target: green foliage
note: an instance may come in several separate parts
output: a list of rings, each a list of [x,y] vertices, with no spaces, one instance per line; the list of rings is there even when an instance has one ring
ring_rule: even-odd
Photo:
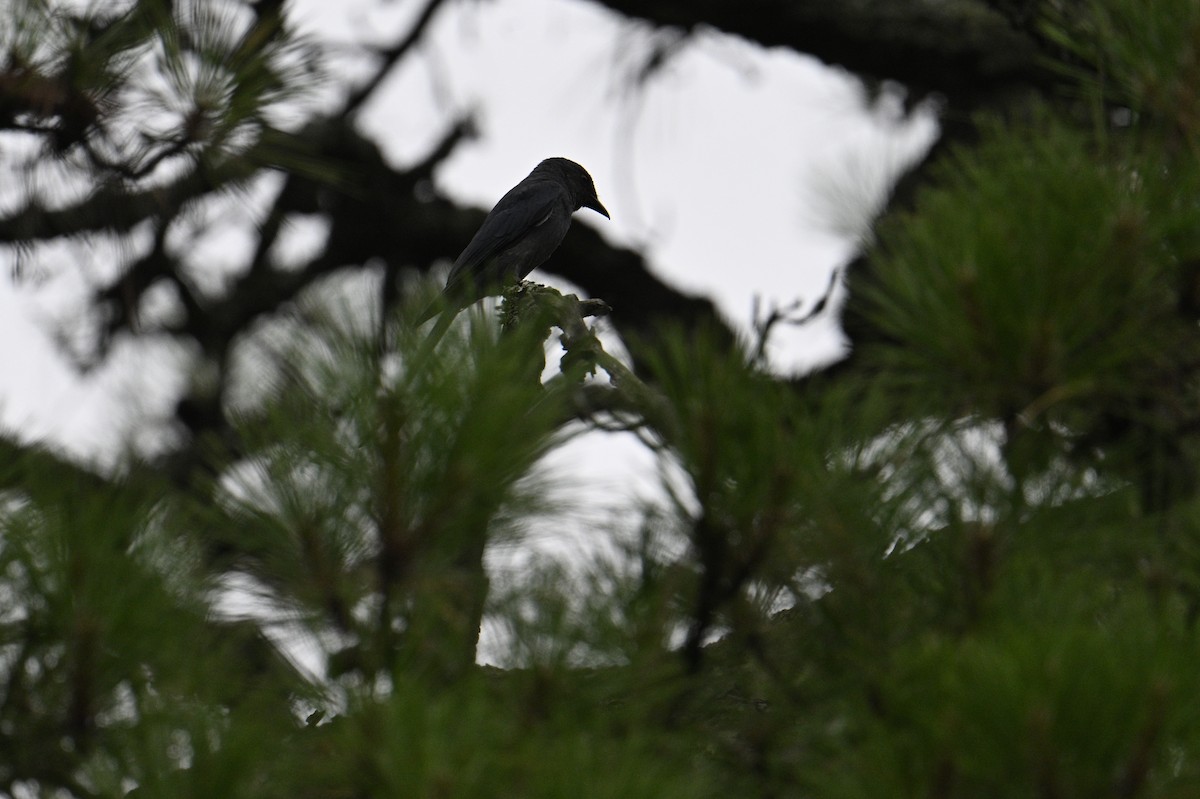
[[[619,728],[595,712],[565,713],[553,708],[545,716],[532,715],[530,690],[502,676],[474,679],[451,695],[430,696],[423,686],[400,682],[392,695],[381,699],[353,700],[346,715],[309,732],[303,744],[325,757],[317,784],[296,785],[296,789],[319,795],[343,795],[346,791],[368,796],[436,796],[487,797],[506,794],[536,797],[689,797],[704,789],[700,780],[680,767],[679,752],[670,757],[647,731]]]
[[[300,344],[282,353],[285,378],[265,408],[246,412],[245,439],[261,454],[225,480],[219,517],[211,524],[224,528],[241,560],[235,564],[271,588],[277,599],[301,609],[319,635],[324,624],[351,638],[353,650],[336,668],[373,678],[400,665],[453,673],[471,664],[486,583],[482,565],[485,543],[508,540],[537,508],[536,486],[524,480],[538,459],[559,442],[566,395],[527,378],[529,334],[520,332],[499,338],[477,323],[466,337],[452,335],[432,354],[406,325],[397,325],[397,352],[380,361],[374,339],[316,325]],[[420,652],[426,642],[446,638],[458,648],[453,652]],[[433,625],[438,634],[415,634],[413,625]],[[398,648],[394,627],[409,627],[402,644]],[[375,616],[364,608],[380,602]]]
[[[856,353],[866,367],[845,377],[787,383],[762,373],[741,349],[693,331],[660,333],[641,377],[618,365],[583,329],[580,365],[542,382],[544,326],[470,318],[437,343],[391,318],[381,334],[357,305],[330,309],[305,293],[244,359],[246,397],[223,397],[234,425],[196,443],[211,474],[184,484],[134,463],[119,477],[101,478],[40,449],[4,450],[0,523],[0,796],[452,796],[1189,797],[1200,793],[1197,621],[1200,616],[1200,483],[1197,479],[1197,324],[1200,320],[1200,171],[1195,156],[1195,4],[1106,0],[1041,20],[1047,36],[1067,53],[1071,101],[983,127],[982,141],[945,161],[912,210],[881,223],[864,305],[883,338]],[[29,3],[6,33],[9,47],[54,85],[81,63],[97,85],[122,86],[126,55],[153,48],[208,132],[163,158],[196,148],[227,156],[265,123],[267,105],[291,86],[277,18],[236,27],[218,5],[141,3],[82,27]],[[661,458],[668,503],[630,509],[591,532],[614,542],[610,555],[568,566],[535,560],[492,586],[484,558],[555,517],[541,463],[580,430],[633,429]],[[507,671],[474,665],[480,622],[510,635]],[[229,610],[229,586],[239,587],[247,613]],[[315,676],[288,658],[299,651],[317,663]],[[608,373],[612,381],[583,381],[586,369]]]
[[[929,390],[931,404],[955,413],[972,408],[988,417],[1007,418],[1020,414],[1031,421],[1051,410],[1096,407],[1097,400],[1135,402],[1139,392],[1154,390],[1152,376],[1195,354],[1169,346],[1180,339],[1179,321],[1173,320],[1177,264],[1194,254],[1168,246],[1167,235],[1177,216],[1162,201],[1197,185],[1195,169],[1169,172],[1114,151],[1100,152],[1085,134],[1046,120],[1028,131],[1030,142],[994,129],[981,149],[962,155],[946,168],[941,187],[924,194],[916,211],[892,221],[883,235],[886,256],[879,261],[879,280],[870,293],[875,321],[895,342],[878,354],[901,382]]]
[[[165,525],[153,502],[136,490],[104,491],[80,478],[65,481],[43,474],[23,481],[23,491],[8,493],[0,550],[0,592],[4,597],[0,645],[3,659],[4,699],[0,713],[0,783],[8,794],[18,783],[56,785],[80,795],[122,795],[130,779],[146,786],[183,766],[209,748],[219,761],[231,757],[225,708],[258,709],[257,723],[266,728],[288,717],[287,696],[310,696],[313,692],[291,673],[254,625],[214,624],[208,617],[208,581],[181,531]]]
[[[1111,100],[1148,115],[1195,140],[1200,131],[1200,109],[1196,88],[1200,83],[1200,60],[1197,43],[1200,32],[1200,8],[1189,0],[1090,0],[1077,4],[1052,4],[1042,27],[1046,35],[1074,58],[1058,69]]]
[[[895,665],[882,689],[887,701],[854,744],[850,760],[828,764],[830,796],[923,795],[934,785],[947,796],[1004,797],[1063,791],[1071,795],[1105,795],[1144,791],[1149,780],[1162,795],[1183,795],[1196,787],[1195,765],[1172,762],[1171,752],[1188,751],[1194,744],[1194,687],[1187,664],[1195,655],[1194,642],[1161,639],[1154,615],[1144,611],[1116,621],[1113,629],[1100,628],[1091,620],[1055,619],[1051,625],[1027,625],[960,642],[930,641],[911,647]]]

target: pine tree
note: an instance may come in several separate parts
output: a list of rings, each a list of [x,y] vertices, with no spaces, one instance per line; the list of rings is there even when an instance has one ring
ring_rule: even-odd
[[[80,168],[95,181],[88,200],[52,211],[35,198],[0,228],[27,249],[62,234],[109,235],[149,223],[148,247],[97,300],[124,329],[151,283],[174,284],[184,319],[168,330],[193,338],[201,355],[180,446],[100,474],[51,451],[5,439],[0,479],[0,796],[443,796],[1188,797],[1200,792],[1197,612],[1200,608],[1200,517],[1195,470],[1200,252],[1200,6],[1186,0],[1099,0],[1042,5],[1036,25],[1068,94],[1029,98],[1007,116],[979,119],[980,141],[954,150],[909,207],[882,218],[849,290],[877,336],[857,343],[855,369],[786,382],[763,370],[750,344],[697,328],[662,331],[640,343],[636,374],[605,353],[570,297],[509,295],[503,322],[472,316],[430,355],[404,321],[406,309],[332,291],[315,280],[335,267],[319,257],[292,279],[257,254],[234,292],[213,299],[190,284],[169,234],[182,211],[270,170],[284,170],[292,209],[353,179],[330,153],[362,142],[325,142],[315,149],[270,123],[268,109],[306,75],[277,5],[260,4],[251,18],[217,4],[140,2],[121,14],[77,17],[19,4],[2,79],[4,126],[40,140],[46,168]],[[518,539],[550,507],[535,465],[581,429],[632,429],[665,458],[670,504],[643,512],[635,530],[605,530],[628,551],[577,573],[538,563],[520,583],[488,585],[484,549]],[[157,57],[187,101],[166,134],[119,138],[139,90],[133,60]],[[511,669],[473,665],[481,618],[509,633]],[[569,357],[543,382],[542,343],[559,327]],[[271,321],[246,348],[238,335],[270,311]],[[233,589],[254,599],[240,612],[225,601]],[[293,659],[298,651],[318,657],[320,676]]]

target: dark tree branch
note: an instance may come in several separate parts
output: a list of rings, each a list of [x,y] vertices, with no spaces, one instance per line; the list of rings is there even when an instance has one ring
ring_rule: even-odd
[[[750,39],[766,47],[783,47],[818,58],[831,66],[841,67],[869,81],[893,80],[903,83],[918,97],[939,93],[956,105],[977,106],[979,98],[1018,87],[1049,86],[1050,77],[1037,64],[1038,51],[1031,40],[981,0],[841,0],[753,0],[737,3],[714,0],[643,2],[639,0],[596,0],[621,15],[688,30],[707,26]]]
[[[0,218],[0,242],[10,243],[15,242],[29,243],[82,234],[104,232],[125,233],[143,221],[161,214],[164,209],[178,207],[191,198],[248,179],[262,168],[261,160],[251,157],[226,159],[216,164],[196,166],[180,179],[164,187],[134,191],[117,184],[102,185],[85,200],[53,211],[34,201],[15,213]]]
[[[101,306],[107,306],[109,311],[102,337],[101,346],[102,350],[117,331],[128,329],[136,333],[139,326],[137,312],[138,306],[145,291],[158,280],[176,274],[179,266],[166,252],[165,237],[168,221],[160,220],[156,225],[154,239],[150,252],[130,265],[119,278],[96,295],[95,302]],[[186,290],[180,286],[181,294]]]

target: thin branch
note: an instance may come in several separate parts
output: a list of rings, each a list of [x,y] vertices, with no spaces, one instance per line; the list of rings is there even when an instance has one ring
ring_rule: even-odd
[[[60,209],[47,209],[38,201],[32,201],[14,213],[0,218],[0,242],[35,242],[91,232],[126,232],[147,219],[162,213],[165,208],[177,207],[191,198],[249,178],[265,165],[253,149],[245,155],[226,159],[216,164],[199,164],[180,179],[164,187],[131,192],[118,185],[103,186],[80,202]]]
[[[350,93],[345,102],[340,116],[345,117],[355,114],[365,102],[378,88],[401,58],[419,42],[444,0],[427,0],[424,8],[405,37],[395,45],[379,52],[382,62],[378,69],[366,82]]]
[[[183,154],[194,141],[186,135],[181,135],[172,139],[168,139],[161,142],[165,146],[153,153],[141,157],[136,165],[111,160],[97,150],[91,138],[85,138],[82,143],[83,150],[93,165],[99,169],[112,173],[130,182],[134,182],[145,177],[155,170],[161,163],[169,158]]]
[[[762,363],[765,358],[765,352],[772,330],[779,324],[785,324],[794,327],[800,327],[808,324],[829,308],[829,304],[841,276],[842,267],[833,269],[826,289],[814,305],[803,315],[796,317],[792,316],[800,307],[803,301],[799,300],[784,306],[773,306],[765,317],[759,318],[759,300],[755,298],[754,319],[753,327],[755,331],[756,341],[751,360],[754,363]]]

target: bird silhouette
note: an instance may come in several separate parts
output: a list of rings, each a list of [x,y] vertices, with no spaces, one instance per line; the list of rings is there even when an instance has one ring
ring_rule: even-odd
[[[598,199],[592,178],[582,166],[568,159],[556,157],[544,160],[524,179],[505,194],[489,213],[472,239],[456,260],[449,274],[440,300],[432,304],[415,322],[420,325],[441,311],[450,318],[469,305],[490,294],[502,292],[506,287],[521,280],[535,268],[543,264],[562,242],[570,226],[573,213],[583,207],[594,210],[608,218],[610,214]]]

